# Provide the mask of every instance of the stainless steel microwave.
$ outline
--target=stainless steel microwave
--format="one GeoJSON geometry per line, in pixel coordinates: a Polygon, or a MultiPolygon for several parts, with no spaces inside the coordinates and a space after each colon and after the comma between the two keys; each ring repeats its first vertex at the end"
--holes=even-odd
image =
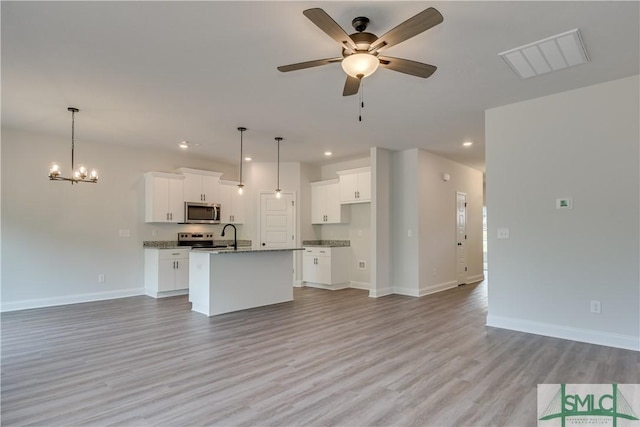
{"type": "Polygon", "coordinates": [[[220,223],[220,205],[218,204],[201,203],[193,202],[185,202],[185,210],[184,223],[189,224],[215,224],[220,223]]]}

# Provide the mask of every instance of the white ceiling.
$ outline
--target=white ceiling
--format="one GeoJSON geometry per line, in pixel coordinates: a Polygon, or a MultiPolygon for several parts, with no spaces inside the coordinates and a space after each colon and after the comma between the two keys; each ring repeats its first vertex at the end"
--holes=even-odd
{"type": "Polygon", "coordinates": [[[237,162],[239,147],[238,126],[245,126],[245,152],[260,161],[275,161],[275,136],[283,136],[281,160],[326,164],[324,150],[334,151],[333,161],[367,154],[372,146],[398,150],[419,147],[484,170],[484,110],[490,108],[639,73],[639,3],[602,1],[536,2],[337,2],[2,2],[2,128],[27,129],[70,138],[70,105],[81,109],[76,118],[77,141],[125,144],[178,150],[178,141],[190,140],[194,152],[226,162],[237,162]],[[423,79],[381,69],[365,80],[363,121],[358,123],[358,96],[342,97],[345,75],[338,63],[284,74],[275,69],[280,65],[338,56],[341,48],[302,14],[303,9],[321,7],[350,34],[352,18],[363,15],[372,20],[367,31],[380,35],[429,6],[439,9],[445,22],[389,50],[385,54],[439,66],[433,77],[423,79]],[[518,79],[497,53],[579,27],[591,61],[584,65],[525,80],[518,79]],[[476,141],[470,149],[461,147],[464,140],[476,141]]]}

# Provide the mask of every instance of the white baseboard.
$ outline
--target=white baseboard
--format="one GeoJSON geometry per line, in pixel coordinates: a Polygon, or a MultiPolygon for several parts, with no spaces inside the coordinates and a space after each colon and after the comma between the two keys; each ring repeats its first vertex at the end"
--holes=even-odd
{"type": "Polygon", "coordinates": [[[189,291],[188,289],[183,289],[179,290],[161,292],[157,292],[150,290],[145,290],[145,295],[155,298],[162,298],[182,295],[186,295],[190,292],[189,291]]]}
{"type": "Polygon", "coordinates": [[[366,282],[351,281],[350,283],[350,287],[352,288],[365,290],[369,290],[371,286],[370,287],[370,283],[366,282]]]}
{"type": "Polygon", "coordinates": [[[416,297],[420,296],[418,290],[413,288],[409,288],[393,286],[393,294],[416,297]]]}
{"type": "Polygon", "coordinates": [[[396,287],[393,288],[393,293],[401,295],[416,297],[420,297],[435,293],[454,288],[458,286],[457,281],[448,281],[450,282],[445,282],[420,288],[419,290],[414,288],[396,287]]]}
{"type": "Polygon", "coordinates": [[[304,282],[306,287],[310,287],[329,290],[339,290],[349,288],[349,282],[341,283],[340,284],[328,285],[311,282],[304,282]]]}
{"type": "Polygon", "coordinates": [[[382,297],[393,294],[394,293],[392,287],[387,287],[389,288],[385,288],[378,290],[369,288],[369,297],[378,298],[378,297],[382,297]]]}
{"type": "Polygon", "coordinates": [[[72,295],[57,297],[22,300],[7,302],[2,302],[0,311],[5,312],[29,309],[64,305],[87,302],[114,299],[142,295],[144,295],[144,288],[134,288],[136,289],[119,290],[85,294],[72,295]]]}
{"type": "Polygon", "coordinates": [[[471,284],[483,281],[485,279],[484,274],[480,274],[476,275],[470,276],[467,278],[467,284],[471,284]]]}
{"type": "Polygon", "coordinates": [[[640,351],[640,337],[572,327],[565,326],[532,321],[521,319],[488,315],[487,318],[486,326],[512,330],[546,336],[600,345],[631,350],[640,351]]]}
{"type": "Polygon", "coordinates": [[[296,280],[293,285],[295,287],[304,287],[304,284],[302,280],[296,280]]]}
{"type": "Polygon", "coordinates": [[[448,281],[450,282],[445,282],[437,284],[424,287],[420,289],[419,294],[420,297],[435,293],[454,288],[458,286],[458,281],[448,281]]]}

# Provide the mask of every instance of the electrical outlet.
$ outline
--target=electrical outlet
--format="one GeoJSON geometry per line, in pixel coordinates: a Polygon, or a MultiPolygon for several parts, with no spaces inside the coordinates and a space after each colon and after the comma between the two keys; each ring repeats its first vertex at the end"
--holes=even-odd
{"type": "Polygon", "coordinates": [[[99,274],[98,277],[98,283],[105,283],[106,279],[105,274],[99,274]]]}
{"type": "Polygon", "coordinates": [[[597,300],[592,300],[590,303],[590,309],[591,313],[600,314],[601,312],[601,302],[597,300]]]}
{"type": "Polygon", "coordinates": [[[497,239],[509,239],[510,237],[510,232],[509,228],[498,228],[497,231],[497,239]]]}
{"type": "Polygon", "coordinates": [[[359,269],[366,269],[366,262],[364,261],[359,261],[358,263],[359,269]]]}

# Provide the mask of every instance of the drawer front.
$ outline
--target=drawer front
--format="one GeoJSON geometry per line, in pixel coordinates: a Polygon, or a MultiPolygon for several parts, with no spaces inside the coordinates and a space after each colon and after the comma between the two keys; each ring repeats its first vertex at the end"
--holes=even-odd
{"type": "Polygon", "coordinates": [[[331,248],[325,247],[305,247],[304,250],[304,254],[307,255],[319,257],[323,256],[328,257],[332,256],[331,255],[331,248]]]}
{"type": "Polygon", "coordinates": [[[163,249],[158,251],[159,253],[158,257],[160,260],[175,259],[180,259],[189,258],[189,249],[163,249]]]}

